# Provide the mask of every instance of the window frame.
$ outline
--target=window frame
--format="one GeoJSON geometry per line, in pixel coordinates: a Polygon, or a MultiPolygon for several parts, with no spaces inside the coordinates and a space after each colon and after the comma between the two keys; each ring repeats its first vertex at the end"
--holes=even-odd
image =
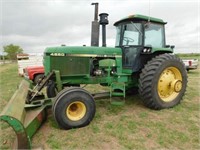
{"type": "MultiPolygon", "coordinates": [[[[135,22],[137,21],[128,21],[126,22],[121,23],[117,26],[116,27],[116,28],[120,28],[120,34],[119,43],[117,44],[115,40],[115,46],[115,47],[119,47],[132,46],[143,46],[144,44],[144,27],[143,22],[139,21],[135,22]],[[136,23],[140,23],[141,25],[141,31],[142,35],[140,35],[141,37],[141,44],[139,45],[123,45],[123,41],[124,33],[125,31],[123,26],[132,23],[130,22],[136,23]]],[[[118,39],[114,39],[116,40],[118,39]]],[[[117,38],[117,35],[116,36],[117,38]]]]}
{"type": "MultiPolygon", "coordinates": [[[[166,25],[157,23],[151,22],[150,21],[149,25],[154,24],[152,25],[157,25],[162,26],[162,33],[163,41],[163,45],[158,47],[158,46],[151,45],[151,47],[161,48],[165,47],[166,43],[165,34],[165,26],[166,25]]],[[[147,21],[145,24],[144,22],[144,26],[143,35],[144,33],[143,39],[143,43],[144,47],[149,45],[145,45],[145,35],[146,37],[145,25],[149,23],[147,21]]]]}

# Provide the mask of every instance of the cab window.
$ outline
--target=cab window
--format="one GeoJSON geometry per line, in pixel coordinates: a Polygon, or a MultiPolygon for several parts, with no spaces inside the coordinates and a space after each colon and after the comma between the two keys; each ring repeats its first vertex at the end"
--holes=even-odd
{"type": "Polygon", "coordinates": [[[131,22],[123,26],[123,33],[122,46],[138,45],[142,45],[142,27],[141,23],[135,23],[131,22]]]}
{"type": "Polygon", "coordinates": [[[146,25],[145,26],[145,37],[144,42],[145,46],[158,47],[164,47],[165,44],[164,39],[165,41],[164,36],[164,25],[157,24],[151,23],[146,25]]]}

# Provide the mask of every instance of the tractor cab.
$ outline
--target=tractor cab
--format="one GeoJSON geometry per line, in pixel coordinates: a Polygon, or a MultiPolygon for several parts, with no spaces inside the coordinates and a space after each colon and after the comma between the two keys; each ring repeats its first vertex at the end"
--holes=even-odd
{"type": "Polygon", "coordinates": [[[140,15],[132,15],[130,16],[118,21],[114,24],[116,27],[117,31],[116,40],[116,45],[114,46],[121,48],[122,50],[122,56],[123,68],[126,69],[130,69],[134,72],[135,70],[135,72],[142,68],[141,64],[143,64],[140,59],[144,59],[144,55],[142,58],[142,55],[149,54],[149,55],[153,54],[156,50],[157,49],[159,49],[159,51],[172,51],[172,49],[166,48],[165,39],[164,25],[167,23],[163,21],[163,20],[146,16],[140,15]]]}

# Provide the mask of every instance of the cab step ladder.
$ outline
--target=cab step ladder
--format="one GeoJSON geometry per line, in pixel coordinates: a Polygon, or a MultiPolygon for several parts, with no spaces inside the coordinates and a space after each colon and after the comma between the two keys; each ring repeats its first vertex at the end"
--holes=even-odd
{"type": "Polygon", "coordinates": [[[125,91],[126,93],[125,88],[125,83],[123,82],[113,82],[110,86],[110,103],[114,105],[124,105],[125,103],[125,93],[126,95],[125,91]]]}

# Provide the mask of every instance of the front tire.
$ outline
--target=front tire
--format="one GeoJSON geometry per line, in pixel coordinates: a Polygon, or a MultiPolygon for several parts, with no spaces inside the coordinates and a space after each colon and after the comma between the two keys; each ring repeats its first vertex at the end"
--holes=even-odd
{"type": "Polygon", "coordinates": [[[87,125],[91,122],[94,117],[96,109],[94,100],[92,96],[85,90],[81,88],[75,87],[76,88],[71,88],[62,90],[56,97],[52,107],[54,118],[59,126],[60,128],[67,129],[83,127],[87,125]]]}
{"type": "Polygon", "coordinates": [[[154,58],[146,64],[142,71],[140,75],[139,84],[139,93],[145,105],[150,108],[158,110],[161,109],[173,107],[178,104],[179,104],[186,90],[187,82],[187,73],[183,63],[180,59],[173,55],[169,54],[163,54],[154,58]]]}

